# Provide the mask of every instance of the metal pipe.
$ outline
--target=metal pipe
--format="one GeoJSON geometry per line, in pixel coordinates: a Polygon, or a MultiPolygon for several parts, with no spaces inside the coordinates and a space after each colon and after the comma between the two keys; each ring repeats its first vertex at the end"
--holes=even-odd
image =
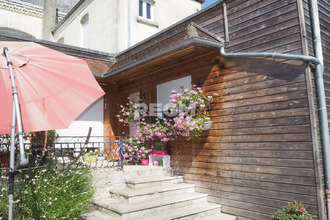
{"type": "MultiPolygon", "coordinates": [[[[20,156],[20,160],[19,162],[21,166],[25,166],[28,165],[28,159],[25,153],[24,143],[23,138],[23,131],[21,115],[20,107],[18,97],[18,93],[14,75],[13,70],[13,66],[8,52],[8,48],[6,47],[4,47],[4,53],[7,60],[7,65],[9,68],[10,75],[12,86],[12,92],[14,104],[15,104],[16,116],[18,130],[19,144],[20,156]]],[[[14,139],[13,138],[15,139],[15,136],[10,138],[14,139]]],[[[14,126],[16,125],[11,125],[14,126]]]]}
{"type": "MultiPolygon", "coordinates": [[[[325,180],[325,184],[327,199],[326,197],[327,203],[327,207],[328,219],[330,219],[330,143],[328,122],[327,111],[326,106],[327,108],[326,102],[323,78],[323,70],[318,70],[318,68],[324,68],[317,66],[316,73],[316,80],[318,95],[319,97],[318,102],[320,110],[320,120],[321,132],[323,147],[324,160],[325,180]]],[[[317,0],[310,0],[311,6],[312,28],[313,36],[313,40],[315,57],[319,59],[323,66],[323,55],[321,39],[321,32],[320,28],[319,15],[318,4],[317,0]]]]}
{"type": "MultiPolygon", "coordinates": [[[[9,176],[9,185],[8,208],[8,220],[12,220],[13,218],[13,204],[14,196],[13,198],[14,192],[14,188],[15,170],[14,171],[15,163],[15,138],[11,138],[10,157],[9,176]]],[[[16,115],[15,104],[13,100],[12,105],[12,114],[11,133],[11,137],[15,137],[16,125],[16,115]]]]}
{"type": "Polygon", "coordinates": [[[127,47],[128,49],[131,45],[131,0],[127,0],[128,7],[127,8],[128,12],[127,10],[127,20],[128,18],[127,25],[128,25],[127,30],[128,31],[127,34],[127,47]]]}

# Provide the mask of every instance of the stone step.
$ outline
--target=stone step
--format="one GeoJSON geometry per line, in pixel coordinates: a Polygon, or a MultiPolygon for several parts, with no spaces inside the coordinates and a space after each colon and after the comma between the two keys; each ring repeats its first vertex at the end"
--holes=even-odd
{"type": "Polygon", "coordinates": [[[148,166],[130,165],[132,166],[127,165],[125,166],[124,167],[124,178],[127,179],[132,179],[144,177],[159,176],[168,174],[167,170],[160,166],[148,166]]]}
{"type": "Polygon", "coordinates": [[[234,216],[222,213],[218,213],[216,214],[200,218],[198,219],[201,220],[234,220],[238,219],[234,216]]]}
{"type": "Polygon", "coordinates": [[[110,190],[111,198],[115,198],[128,203],[141,202],[153,200],[175,195],[186,193],[190,193],[195,192],[195,185],[191,184],[180,183],[178,184],[168,184],[159,186],[151,187],[140,189],[125,188],[123,189],[116,189],[110,190]]]}
{"type": "Polygon", "coordinates": [[[102,211],[97,210],[93,210],[89,212],[82,215],[80,219],[83,220],[109,220],[113,218],[111,216],[101,212],[102,211]]]}
{"type": "Polygon", "coordinates": [[[164,185],[174,183],[182,183],[183,181],[183,177],[181,176],[151,176],[153,177],[138,178],[130,179],[126,180],[126,185],[128,188],[137,189],[147,188],[152,187],[164,185]]]}
{"type": "Polygon", "coordinates": [[[153,213],[169,210],[172,212],[173,209],[179,208],[199,203],[203,203],[207,202],[207,195],[205,194],[197,193],[193,192],[195,193],[191,193],[181,194],[177,195],[138,203],[129,203],[131,204],[120,202],[113,202],[116,200],[111,198],[106,198],[94,202],[94,205],[97,210],[101,211],[106,214],[110,215],[114,219],[127,219],[132,218],[139,217],[153,213]]]}
{"type": "MultiPolygon", "coordinates": [[[[206,216],[215,216],[220,213],[220,211],[221,205],[205,202],[202,203],[194,204],[180,208],[175,209],[171,209],[171,211],[164,211],[157,213],[152,213],[149,215],[144,216],[136,218],[132,218],[131,220],[170,220],[174,219],[187,220],[198,220],[203,218],[206,216]]],[[[214,218],[217,219],[219,218],[214,218]]]]}

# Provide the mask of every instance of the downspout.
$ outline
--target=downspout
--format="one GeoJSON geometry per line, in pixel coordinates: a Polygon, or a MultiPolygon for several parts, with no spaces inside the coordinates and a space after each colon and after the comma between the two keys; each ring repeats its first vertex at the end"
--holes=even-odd
{"type": "MultiPolygon", "coordinates": [[[[325,174],[325,185],[326,191],[327,209],[328,219],[330,219],[330,148],[330,143],[327,112],[326,106],[327,108],[326,101],[324,92],[323,71],[318,69],[320,65],[318,65],[316,71],[316,80],[317,87],[322,87],[317,90],[322,90],[322,94],[317,93],[320,96],[318,101],[319,101],[320,112],[325,112],[322,114],[320,114],[321,130],[322,139],[323,143],[324,164],[325,174]],[[321,95],[324,97],[321,99],[321,95]]],[[[312,22],[313,40],[315,57],[320,60],[322,66],[323,64],[323,56],[321,38],[321,33],[319,19],[319,13],[317,0],[311,0],[311,10],[312,22]]]]}
{"type": "Polygon", "coordinates": [[[320,124],[322,143],[324,158],[325,180],[326,189],[327,195],[327,205],[328,219],[330,220],[330,160],[330,153],[329,130],[326,103],[324,85],[323,76],[324,70],[323,61],[321,40],[319,20],[318,11],[317,0],[311,0],[311,5],[313,24],[313,32],[315,53],[315,57],[308,56],[304,55],[282,54],[272,53],[226,53],[223,46],[221,47],[220,52],[221,55],[226,58],[274,58],[296,60],[310,62],[316,65],[315,69],[316,85],[318,100],[319,110],[320,124]]]}
{"type": "Polygon", "coordinates": [[[127,47],[128,49],[131,45],[131,0],[127,0],[128,7],[127,8],[127,20],[128,18],[127,25],[127,47]]]}

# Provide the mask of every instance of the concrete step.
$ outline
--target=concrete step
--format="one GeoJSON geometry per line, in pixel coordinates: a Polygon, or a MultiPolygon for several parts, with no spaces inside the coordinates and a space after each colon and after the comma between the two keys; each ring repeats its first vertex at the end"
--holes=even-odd
{"type": "Polygon", "coordinates": [[[93,202],[96,209],[104,213],[110,215],[114,219],[127,219],[131,218],[140,217],[154,213],[171,210],[178,208],[180,208],[191,205],[199,203],[207,203],[207,195],[205,194],[197,193],[192,193],[181,194],[173,196],[167,197],[154,200],[154,199],[149,201],[137,203],[130,203],[114,202],[114,199],[110,198],[106,198],[93,202]]]}
{"type": "Polygon", "coordinates": [[[125,166],[124,167],[124,176],[125,180],[128,179],[132,179],[144,177],[159,176],[168,174],[167,170],[160,166],[148,166],[130,165],[132,166],[127,165],[125,166]]]}
{"type": "MultiPolygon", "coordinates": [[[[171,211],[164,211],[157,213],[153,213],[149,215],[141,217],[135,218],[133,219],[136,220],[170,220],[174,219],[187,220],[198,220],[203,218],[206,216],[216,216],[216,214],[220,213],[220,210],[221,206],[216,204],[205,202],[202,203],[194,204],[184,207],[175,209],[171,209],[171,211]]],[[[214,218],[217,219],[219,218],[214,218]]]]}
{"type": "Polygon", "coordinates": [[[234,216],[222,213],[218,213],[216,214],[200,218],[198,219],[201,220],[234,220],[238,219],[234,216]]]}
{"type": "Polygon", "coordinates": [[[112,217],[106,214],[101,212],[102,211],[94,210],[92,211],[91,211],[82,215],[80,219],[83,220],[108,220],[112,219],[112,217]]]}
{"type": "Polygon", "coordinates": [[[180,183],[178,184],[168,184],[159,186],[151,187],[140,189],[125,188],[123,189],[116,189],[110,190],[111,197],[128,203],[141,202],[153,200],[175,195],[186,193],[190,193],[195,192],[195,185],[191,184],[180,183]]]}
{"type": "Polygon", "coordinates": [[[181,183],[183,182],[183,177],[181,176],[153,176],[151,177],[138,178],[130,179],[126,180],[126,185],[128,188],[137,189],[147,188],[152,187],[166,185],[166,184],[181,183]]]}

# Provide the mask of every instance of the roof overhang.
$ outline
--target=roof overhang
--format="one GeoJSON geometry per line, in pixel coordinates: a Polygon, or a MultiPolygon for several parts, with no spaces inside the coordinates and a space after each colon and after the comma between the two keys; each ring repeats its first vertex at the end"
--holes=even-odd
{"type": "Polygon", "coordinates": [[[111,79],[111,81],[115,81],[115,78],[127,76],[136,74],[147,70],[151,71],[152,69],[160,67],[162,65],[169,65],[172,63],[177,63],[184,60],[214,51],[219,52],[219,49],[225,44],[222,42],[200,37],[192,37],[185,40],[179,42],[163,49],[150,54],[144,57],[129,63],[121,67],[112,70],[105,74],[94,74],[95,77],[106,79],[111,79]]]}

